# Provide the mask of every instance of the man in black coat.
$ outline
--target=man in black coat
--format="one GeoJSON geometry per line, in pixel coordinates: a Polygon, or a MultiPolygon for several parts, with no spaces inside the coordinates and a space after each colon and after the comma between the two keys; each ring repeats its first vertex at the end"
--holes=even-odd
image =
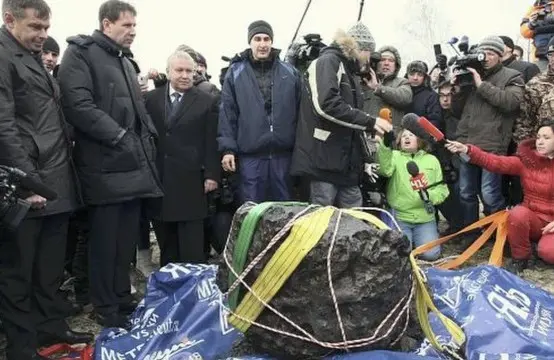
{"type": "Polygon", "coordinates": [[[146,106],[153,119],[160,137],[157,161],[157,167],[163,183],[165,197],[154,203],[154,227],[160,247],[162,267],[171,262],[199,263],[205,262],[203,226],[204,219],[208,216],[207,194],[217,188],[220,168],[216,137],[217,133],[218,112],[217,99],[194,86],[195,62],[188,52],[177,50],[168,60],[168,84],[147,94],[146,99],[146,106]]]}
{"type": "Polygon", "coordinates": [[[72,343],[92,341],[92,334],[82,334],[71,331],[64,320],[65,316],[61,309],[58,291],[62,279],[69,214],[78,207],[70,150],[70,146],[59,101],[60,95],[58,86],[43,65],[40,55],[50,23],[50,7],[42,0],[4,0],[2,7],[4,25],[0,31],[0,165],[15,167],[25,172],[36,181],[42,183],[57,193],[57,199],[48,202],[41,196],[25,191],[20,194],[31,206],[31,210],[16,229],[2,228],[0,235],[0,315],[8,341],[7,355],[10,360],[41,359],[36,353],[37,346],[59,342],[72,343]]]}
{"type": "Polygon", "coordinates": [[[514,54],[514,50],[515,46],[513,41],[510,37],[506,36],[500,36],[505,46],[504,53],[502,59],[503,65],[509,68],[519,71],[522,75],[524,82],[526,83],[541,72],[539,68],[536,64],[521,60],[518,60],[516,54],[514,54]]]}
{"type": "Polygon", "coordinates": [[[142,199],[159,197],[163,195],[155,166],[155,145],[157,134],[151,119],[146,110],[138,81],[138,68],[132,58],[130,47],[135,37],[136,11],[132,5],[118,0],[110,0],[102,5],[99,12],[100,28],[90,36],[77,36],[68,39],[69,46],[65,52],[58,75],[63,97],[64,109],[69,123],[75,127],[75,160],[82,185],[84,199],[88,206],[90,226],[89,241],[89,263],[90,297],[100,324],[107,326],[120,326],[125,324],[125,315],[135,309],[136,301],[131,297],[129,270],[138,238],[142,199]]]}

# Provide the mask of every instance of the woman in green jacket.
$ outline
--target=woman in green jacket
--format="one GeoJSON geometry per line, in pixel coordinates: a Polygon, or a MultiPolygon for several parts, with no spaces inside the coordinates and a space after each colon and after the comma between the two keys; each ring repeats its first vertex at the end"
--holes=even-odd
{"type": "MultiPolygon", "coordinates": [[[[380,168],[380,174],[389,178],[387,186],[387,200],[400,227],[415,247],[428,243],[439,238],[435,215],[435,211],[427,211],[424,202],[421,198],[418,191],[413,189],[411,181],[412,177],[407,169],[407,164],[412,161],[416,163],[427,186],[442,181],[443,177],[439,161],[435,156],[427,152],[425,142],[406,129],[402,129],[397,138],[396,143],[398,150],[391,150],[390,144],[380,143],[378,150],[378,156],[380,168]]],[[[427,190],[429,200],[433,207],[441,203],[447,198],[449,192],[445,183],[432,187],[427,190]]],[[[440,247],[438,246],[421,255],[424,260],[436,260],[440,255],[440,247]]]]}

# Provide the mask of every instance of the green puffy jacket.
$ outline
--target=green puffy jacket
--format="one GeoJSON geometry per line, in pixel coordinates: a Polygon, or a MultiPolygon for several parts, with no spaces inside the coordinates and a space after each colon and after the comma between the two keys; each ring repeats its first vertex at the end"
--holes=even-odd
{"type": "MultiPolygon", "coordinates": [[[[411,176],[407,169],[407,163],[413,161],[417,164],[421,173],[423,173],[429,186],[430,185],[443,180],[441,167],[438,159],[433,155],[421,150],[414,154],[404,152],[396,150],[392,150],[381,143],[378,149],[378,159],[380,166],[380,174],[389,178],[387,186],[387,200],[391,207],[395,212],[395,217],[399,220],[407,223],[418,224],[430,222],[435,219],[435,214],[430,214],[425,211],[424,204],[417,191],[413,190],[410,182],[411,176]]],[[[445,183],[428,189],[430,200],[434,206],[443,202],[449,196],[449,191],[445,183]]]]}

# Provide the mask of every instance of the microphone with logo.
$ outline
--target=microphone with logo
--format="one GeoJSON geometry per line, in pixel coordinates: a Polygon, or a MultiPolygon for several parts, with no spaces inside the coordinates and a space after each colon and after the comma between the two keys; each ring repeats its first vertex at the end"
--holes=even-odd
{"type": "Polygon", "coordinates": [[[420,197],[424,203],[424,206],[427,213],[432,214],[436,211],[435,210],[429,198],[429,195],[427,191],[427,182],[424,176],[424,174],[420,173],[418,165],[412,161],[407,162],[407,170],[411,176],[410,183],[414,191],[418,191],[420,197]]]}

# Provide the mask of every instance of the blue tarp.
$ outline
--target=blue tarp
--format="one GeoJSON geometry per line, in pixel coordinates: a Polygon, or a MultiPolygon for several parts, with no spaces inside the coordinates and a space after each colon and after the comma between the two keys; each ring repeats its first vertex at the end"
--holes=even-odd
{"type": "MultiPolygon", "coordinates": [[[[467,339],[465,352],[468,360],[537,360],[554,359],[554,339],[553,324],[554,296],[504,269],[492,266],[480,266],[462,270],[450,271],[431,268],[426,271],[427,280],[433,296],[433,300],[438,309],[457,323],[464,329],[467,339]]],[[[431,314],[431,324],[440,337],[442,343],[449,343],[450,338],[438,318],[431,314]]],[[[417,353],[426,355],[438,356],[437,352],[426,342],[417,353]]]]}
{"type": "MultiPolygon", "coordinates": [[[[183,359],[206,360],[227,358],[234,342],[241,339],[242,334],[227,323],[226,300],[215,283],[217,267],[206,265],[182,265],[170,264],[149,277],[146,297],[132,317],[133,328],[129,332],[119,329],[108,329],[103,331],[97,340],[95,351],[95,360],[158,360],[183,359]]],[[[554,337],[552,315],[554,308],[554,296],[502,269],[491,266],[481,266],[457,271],[448,271],[431,268],[425,272],[435,303],[439,310],[462,326],[467,336],[466,351],[468,360],[537,360],[554,359],[554,337]]],[[[380,351],[348,354],[328,358],[335,360],[413,360],[436,359],[441,357],[426,341],[415,354],[380,351]]],[[[442,343],[448,343],[450,338],[436,317],[431,314],[431,322],[442,343]]],[[[263,357],[244,357],[239,360],[269,360],[263,357]]]]}

